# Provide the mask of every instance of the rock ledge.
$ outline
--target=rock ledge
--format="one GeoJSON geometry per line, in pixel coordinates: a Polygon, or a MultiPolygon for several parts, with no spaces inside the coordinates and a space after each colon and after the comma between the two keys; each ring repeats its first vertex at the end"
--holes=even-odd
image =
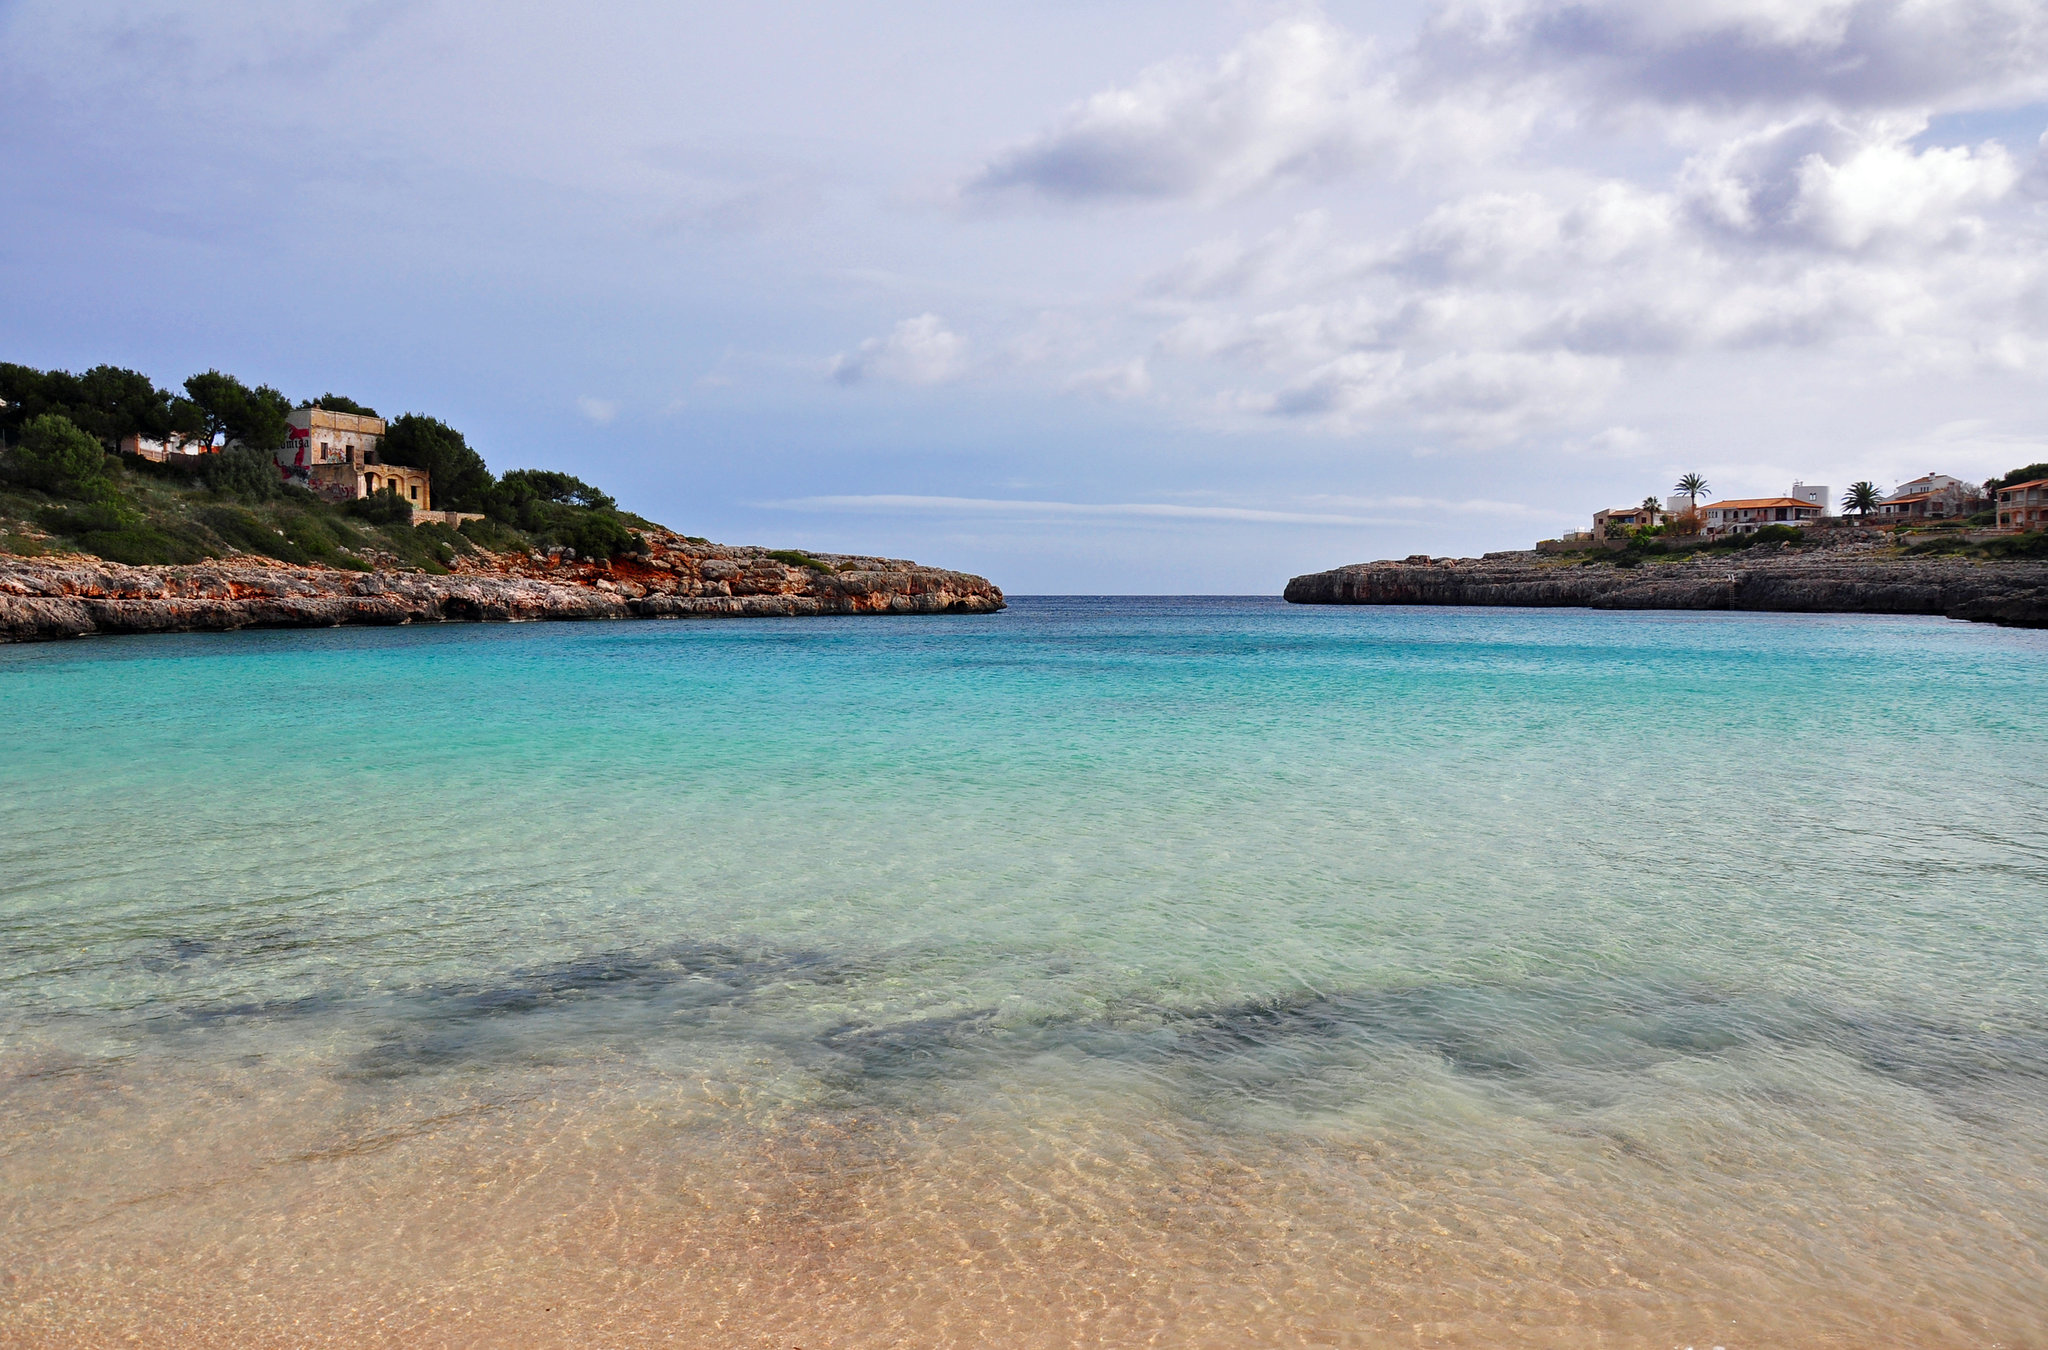
{"type": "Polygon", "coordinates": [[[648,556],[594,563],[563,556],[488,555],[460,557],[448,576],[412,571],[357,572],[286,565],[250,556],[177,567],[125,566],[82,555],[23,558],[0,555],[0,643],[106,634],[465,621],[963,614],[991,613],[1006,607],[1001,590],[981,577],[892,559],[819,554],[831,571],[789,563],[762,549],[701,544],[662,531],[650,536],[648,556]]]}
{"type": "Polygon", "coordinates": [[[1492,554],[1482,559],[1410,559],[1356,564],[1291,579],[1283,595],[1291,603],[1326,604],[1568,607],[1615,609],[1728,610],[1936,615],[2022,627],[2048,627],[2048,562],[1842,556],[1842,550],[1811,554],[1765,546],[1737,555],[1648,562],[1630,568],[1549,558],[1535,553],[1492,554]]]}

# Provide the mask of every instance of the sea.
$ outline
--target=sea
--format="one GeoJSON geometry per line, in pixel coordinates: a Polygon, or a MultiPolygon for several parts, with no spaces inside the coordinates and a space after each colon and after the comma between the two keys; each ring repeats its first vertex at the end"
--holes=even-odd
{"type": "Polygon", "coordinates": [[[487,1347],[2048,1346],[2048,634],[1910,617],[1287,606],[1272,599],[1021,598],[996,616],[450,626],[159,636],[0,648],[0,1345],[487,1347]]]}

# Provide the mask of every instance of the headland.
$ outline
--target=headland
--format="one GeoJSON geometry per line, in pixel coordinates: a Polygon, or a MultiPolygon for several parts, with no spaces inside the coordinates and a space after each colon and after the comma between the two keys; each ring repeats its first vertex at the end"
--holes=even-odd
{"type": "Polygon", "coordinates": [[[1304,604],[1578,607],[1605,609],[1727,610],[1935,615],[2021,627],[2048,627],[2048,558],[1973,556],[1966,551],[1914,553],[1877,539],[1854,539],[1844,530],[1838,543],[1819,531],[1797,543],[1773,542],[1728,551],[1543,553],[1535,550],[1489,553],[1480,558],[1432,558],[1427,556],[1354,564],[1291,579],[1283,592],[1288,602],[1304,604]]]}
{"type": "Polygon", "coordinates": [[[983,578],[890,558],[716,545],[622,509],[613,496],[565,471],[525,468],[495,474],[458,429],[422,413],[385,419],[370,407],[331,392],[296,404],[274,389],[211,371],[186,380],[183,394],[157,387],[146,374],[104,366],[79,374],[0,363],[0,643],[105,634],[497,620],[985,613],[1005,608],[1001,591],[983,578]]]}
{"type": "Polygon", "coordinates": [[[480,621],[658,618],[720,618],[991,613],[1006,607],[1001,590],[981,577],[887,558],[721,546],[657,530],[643,531],[644,552],[590,559],[565,548],[540,552],[468,550],[450,556],[438,574],[413,566],[360,571],[244,554],[179,566],[126,565],[79,553],[18,557],[0,554],[0,642],[23,642],[92,635],[480,621]]]}

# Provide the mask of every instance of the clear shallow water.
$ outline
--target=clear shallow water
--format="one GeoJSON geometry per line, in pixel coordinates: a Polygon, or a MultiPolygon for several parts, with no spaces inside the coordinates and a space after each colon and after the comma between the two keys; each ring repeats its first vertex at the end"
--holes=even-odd
{"type": "Polygon", "coordinates": [[[2048,1029],[2047,636],[1916,619],[1293,608],[1267,601],[1026,601],[994,618],[496,627],[154,638],[0,650],[0,1339],[26,1343],[409,1344],[2048,1344],[2048,1029]]]}

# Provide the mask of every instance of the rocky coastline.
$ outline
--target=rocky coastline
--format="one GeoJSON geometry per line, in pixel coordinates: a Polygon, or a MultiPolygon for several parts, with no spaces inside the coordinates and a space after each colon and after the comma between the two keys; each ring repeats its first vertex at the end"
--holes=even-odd
{"type": "Polygon", "coordinates": [[[1934,615],[2020,627],[2048,627],[2048,561],[1879,556],[1873,551],[1762,546],[1735,555],[1700,553],[1627,565],[1526,552],[1494,553],[1478,559],[1423,558],[1354,564],[1289,580],[1283,598],[1296,604],[1494,606],[1934,615]]]}
{"type": "Polygon", "coordinates": [[[128,566],[77,553],[27,558],[0,554],[0,642],[27,642],[96,635],[481,621],[983,614],[1006,607],[1001,590],[981,577],[894,559],[827,554],[810,557],[755,548],[720,546],[659,531],[647,537],[647,553],[607,560],[578,559],[572,554],[462,554],[445,575],[397,568],[358,572],[244,556],[188,566],[128,566]]]}

